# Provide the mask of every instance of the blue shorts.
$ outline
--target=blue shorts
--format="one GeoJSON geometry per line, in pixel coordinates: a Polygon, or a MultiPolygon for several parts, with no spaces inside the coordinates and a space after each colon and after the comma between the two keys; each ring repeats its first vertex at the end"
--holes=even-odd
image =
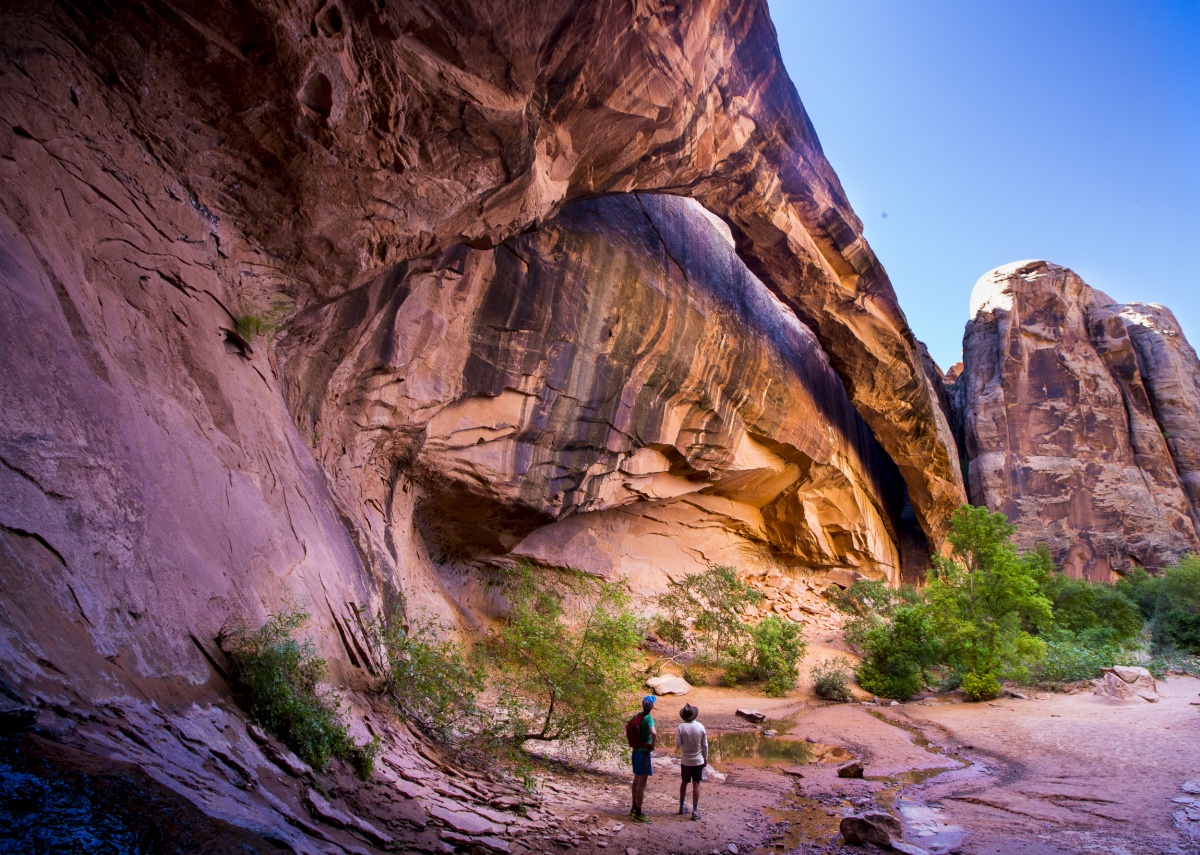
{"type": "Polygon", "coordinates": [[[651,753],[649,750],[640,749],[632,750],[632,762],[633,774],[636,776],[649,776],[653,774],[652,766],[651,753]]]}

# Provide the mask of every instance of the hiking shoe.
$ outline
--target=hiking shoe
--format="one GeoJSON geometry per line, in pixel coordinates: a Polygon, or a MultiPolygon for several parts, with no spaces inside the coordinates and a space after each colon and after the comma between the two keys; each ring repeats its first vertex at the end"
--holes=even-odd
{"type": "Polygon", "coordinates": [[[636,807],[631,807],[629,814],[630,818],[636,817],[638,812],[636,807]]]}
{"type": "Polygon", "coordinates": [[[633,821],[636,822],[646,824],[652,823],[651,819],[643,813],[638,813],[633,817],[633,821]]]}
{"type": "Polygon", "coordinates": [[[700,818],[700,813],[697,809],[691,812],[691,819],[694,821],[698,821],[700,818]]]}
{"type": "Polygon", "coordinates": [[[689,812],[685,805],[681,804],[679,808],[679,815],[685,815],[689,812]]]}

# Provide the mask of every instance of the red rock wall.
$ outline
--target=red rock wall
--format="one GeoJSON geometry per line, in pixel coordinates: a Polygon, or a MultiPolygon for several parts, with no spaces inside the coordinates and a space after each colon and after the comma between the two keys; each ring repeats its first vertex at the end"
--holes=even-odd
{"type": "MultiPolygon", "coordinates": [[[[405,581],[425,579],[414,540],[406,553],[375,555],[389,537],[375,528],[409,524],[415,497],[377,509],[327,454],[318,425],[301,439],[281,395],[274,344],[291,322],[333,301],[349,306],[398,263],[415,272],[460,244],[485,251],[550,219],[566,201],[602,193],[651,190],[696,197],[730,224],[740,257],[811,329],[854,407],[907,484],[915,523],[936,540],[963,494],[951,446],[903,316],[785,75],[762,0],[705,0],[689,5],[604,1],[548,8],[522,2],[326,3],[248,2],[47,3],[19,0],[0,9],[0,213],[5,218],[0,293],[6,310],[2,415],[5,661],[24,678],[91,694],[137,683],[146,694],[206,692],[212,636],[229,613],[264,614],[290,591],[312,607],[323,650],[342,675],[360,660],[351,637],[354,606],[370,608],[405,581]],[[269,318],[279,326],[246,349],[232,330],[243,313],[269,318]]],[[[895,566],[890,517],[861,443],[753,415],[750,403],[713,402],[720,428],[763,422],[762,457],[800,449],[842,482],[833,503],[788,510],[768,488],[758,545],[791,544],[794,556],[845,554],[847,562],[895,566]]],[[[693,454],[688,464],[743,471],[735,449],[705,441],[734,462],[693,454]]],[[[596,475],[569,494],[582,506],[606,496],[609,481],[596,475]]],[[[430,286],[447,322],[457,317],[453,288],[430,286]]],[[[428,383],[476,383],[485,375],[471,369],[428,383]]],[[[438,321],[405,334],[438,343],[438,321]]],[[[550,479],[521,481],[525,502],[550,479]]],[[[358,442],[375,442],[371,412],[358,442]]],[[[727,380],[704,381],[736,398],[727,380]]],[[[797,413],[813,410],[800,390],[797,413]]]]}
{"type": "Polygon", "coordinates": [[[806,573],[846,566],[880,579],[899,580],[904,482],[850,402],[816,338],[744,267],[719,223],[695,202],[667,196],[625,194],[570,204],[543,228],[484,251],[455,246],[437,259],[403,266],[339,300],[297,316],[280,348],[292,407],[327,471],[338,472],[364,517],[358,529],[386,534],[374,552],[390,568],[390,555],[438,559],[429,576],[452,574],[464,564],[516,556],[625,578],[643,595],[662,591],[669,579],[720,562],[756,572],[784,566],[806,573]],[[417,530],[403,530],[399,520],[412,517],[417,530]],[[412,510],[385,514],[399,502],[412,510]]]}
{"type": "Polygon", "coordinates": [[[964,364],[956,395],[962,409],[971,501],[1004,512],[1018,527],[1018,538],[1024,547],[1045,543],[1067,572],[1105,582],[1134,566],[1163,567],[1200,545],[1188,497],[1158,413],[1170,417],[1185,469],[1192,459],[1187,407],[1194,405],[1194,355],[1188,387],[1167,376],[1186,361],[1186,343],[1134,318],[1135,313],[1087,286],[1074,272],[1045,262],[1019,262],[993,271],[981,279],[972,296],[974,316],[964,338],[964,364]]]}

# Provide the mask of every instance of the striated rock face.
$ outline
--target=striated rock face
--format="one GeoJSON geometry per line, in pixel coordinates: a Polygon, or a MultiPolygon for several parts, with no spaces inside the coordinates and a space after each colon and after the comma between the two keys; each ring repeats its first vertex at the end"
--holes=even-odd
{"type": "Polygon", "coordinates": [[[1167,444],[1183,489],[1190,503],[1193,518],[1200,527],[1200,362],[1171,311],[1157,304],[1132,303],[1119,308],[1138,357],[1139,369],[1157,420],[1167,444]]]}
{"type": "Polygon", "coordinates": [[[719,562],[748,569],[857,567],[869,575],[896,581],[901,573],[899,545],[905,499],[903,481],[852,405],[815,337],[742,264],[721,224],[694,202],[669,196],[622,195],[571,204],[542,228],[485,251],[456,246],[436,259],[404,265],[338,300],[299,315],[279,347],[291,405],[326,470],[339,473],[355,507],[365,512],[358,529],[384,533],[374,551],[384,563],[419,539],[439,559],[476,560],[511,554],[629,579],[637,589],[660,591],[669,578],[719,562]],[[397,519],[413,518],[417,531],[405,531],[397,519]]]}
{"type": "Polygon", "coordinates": [[[1169,313],[1145,315],[1089,288],[1074,272],[1040,260],[1010,264],[982,277],[972,295],[973,315],[964,339],[964,365],[953,396],[960,408],[972,501],[1003,512],[1018,525],[1022,546],[1045,543],[1067,572],[1106,581],[1134,566],[1161,567],[1200,545],[1191,507],[1159,412],[1167,412],[1177,433],[1176,444],[1187,448],[1181,459],[1193,468],[1195,447],[1188,442],[1196,428],[1186,415],[1196,399],[1194,354],[1187,393],[1175,373],[1190,351],[1174,325],[1167,336],[1169,313]]]}

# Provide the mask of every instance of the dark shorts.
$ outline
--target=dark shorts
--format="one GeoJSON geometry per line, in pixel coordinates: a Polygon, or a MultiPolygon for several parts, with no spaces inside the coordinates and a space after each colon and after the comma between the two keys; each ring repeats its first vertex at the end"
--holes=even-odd
{"type": "Polygon", "coordinates": [[[681,767],[682,779],[684,784],[691,783],[700,783],[702,779],[702,774],[706,764],[702,764],[693,766],[683,765],[681,767]]]}
{"type": "Polygon", "coordinates": [[[632,762],[633,774],[636,776],[649,776],[653,774],[651,755],[651,751],[638,749],[632,751],[632,762]]]}

